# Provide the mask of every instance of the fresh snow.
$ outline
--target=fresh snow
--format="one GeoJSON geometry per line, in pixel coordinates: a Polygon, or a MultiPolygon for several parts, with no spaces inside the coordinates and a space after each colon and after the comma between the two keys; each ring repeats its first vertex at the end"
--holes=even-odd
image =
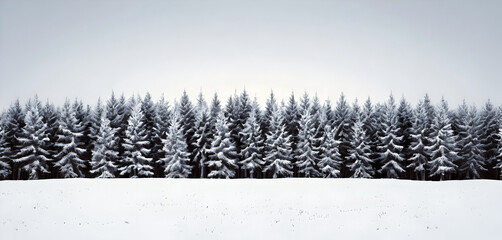
{"type": "Polygon", "coordinates": [[[31,181],[0,181],[0,239],[257,239],[485,239],[499,235],[502,216],[500,205],[502,182],[489,180],[430,182],[384,179],[247,179],[229,180],[207,179],[56,179],[31,181]]]}

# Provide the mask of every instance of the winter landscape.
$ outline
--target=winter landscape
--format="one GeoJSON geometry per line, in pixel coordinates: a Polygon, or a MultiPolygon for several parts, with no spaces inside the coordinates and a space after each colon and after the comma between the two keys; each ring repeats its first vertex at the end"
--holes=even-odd
{"type": "Polygon", "coordinates": [[[403,1],[399,0],[263,0],[247,1],[213,0],[71,0],[0,0],[0,239],[491,239],[500,235],[502,184],[502,74],[501,70],[502,2],[486,0],[403,1]]]}

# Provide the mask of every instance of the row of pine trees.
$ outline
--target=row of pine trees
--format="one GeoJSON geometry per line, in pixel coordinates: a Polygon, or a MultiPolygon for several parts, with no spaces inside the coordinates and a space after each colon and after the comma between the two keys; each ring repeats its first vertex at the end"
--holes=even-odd
{"type": "Polygon", "coordinates": [[[163,97],[154,103],[149,93],[143,98],[136,96],[128,98],[113,94],[104,104],[100,101],[92,107],[77,100],[56,107],[50,103],[42,104],[36,96],[23,106],[19,101],[14,102],[0,117],[0,179],[31,179],[88,177],[107,178],[125,177],[214,178],[348,177],[359,178],[393,178],[427,180],[469,179],[480,178],[500,179],[502,163],[501,110],[488,102],[479,110],[464,103],[452,111],[444,99],[434,106],[427,95],[413,108],[403,97],[397,104],[392,94],[386,102],[373,104],[369,98],[361,105],[356,101],[350,105],[342,94],[334,106],[328,101],[321,103],[316,95],[312,98],[305,94],[297,100],[293,93],[286,102],[277,100],[272,92],[263,109],[244,91],[240,94],[234,94],[223,105],[216,94],[208,104],[201,93],[193,104],[186,93],[171,105],[163,97]]]}

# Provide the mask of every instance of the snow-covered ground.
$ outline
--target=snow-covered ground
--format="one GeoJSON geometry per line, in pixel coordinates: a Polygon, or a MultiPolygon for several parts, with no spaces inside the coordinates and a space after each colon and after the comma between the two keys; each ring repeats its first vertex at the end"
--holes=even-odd
{"type": "Polygon", "coordinates": [[[67,180],[0,181],[0,239],[477,239],[496,238],[500,233],[500,224],[502,220],[502,181],[479,180],[475,181],[426,182],[397,180],[329,179],[230,180],[159,179],[65,179],[67,180]]]}

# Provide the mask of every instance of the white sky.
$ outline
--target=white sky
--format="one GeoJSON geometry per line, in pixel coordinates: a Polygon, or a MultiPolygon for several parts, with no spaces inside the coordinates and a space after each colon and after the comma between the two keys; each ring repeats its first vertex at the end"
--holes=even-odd
{"type": "Polygon", "coordinates": [[[336,100],[342,90],[351,101],[356,97],[363,100],[370,96],[377,101],[385,100],[391,91],[398,99],[403,95],[414,104],[428,91],[435,103],[443,96],[455,107],[463,98],[479,106],[489,98],[497,105],[502,104],[502,11],[502,1],[437,1],[372,1],[207,1],[171,1],[27,0],[0,0],[0,110],[19,97],[23,101],[37,93],[42,100],[48,99],[60,105],[66,97],[77,97],[88,103],[95,103],[98,97],[108,98],[112,90],[126,94],[150,92],[156,100],[163,91],[170,101],[179,97],[185,88],[194,101],[201,88],[208,101],[215,91],[225,100],[236,88],[239,93],[244,88],[263,103],[272,88],[280,99],[285,98],[293,91],[299,96],[305,91],[318,94],[321,99],[336,100]]]}

